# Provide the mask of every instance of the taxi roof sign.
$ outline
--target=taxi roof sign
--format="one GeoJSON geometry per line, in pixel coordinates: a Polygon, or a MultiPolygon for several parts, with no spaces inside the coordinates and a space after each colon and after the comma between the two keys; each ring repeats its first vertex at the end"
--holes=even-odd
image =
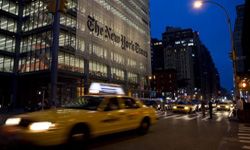
{"type": "Polygon", "coordinates": [[[123,95],[125,94],[123,89],[120,85],[116,84],[102,83],[98,83],[94,82],[96,83],[91,83],[89,90],[89,94],[110,94],[123,95]]]}

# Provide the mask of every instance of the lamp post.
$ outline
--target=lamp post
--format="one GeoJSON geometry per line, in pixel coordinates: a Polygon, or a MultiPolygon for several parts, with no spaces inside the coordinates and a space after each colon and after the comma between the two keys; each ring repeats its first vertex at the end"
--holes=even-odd
{"type": "Polygon", "coordinates": [[[205,3],[209,3],[213,4],[217,6],[221,9],[222,9],[226,16],[228,26],[230,35],[231,48],[231,52],[233,65],[233,78],[234,94],[234,98],[236,101],[236,96],[238,96],[239,92],[238,94],[237,81],[237,77],[236,72],[237,74],[236,55],[234,42],[232,26],[230,17],[229,13],[225,7],[219,3],[215,2],[216,1],[206,0],[198,0],[193,3],[193,7],[197,9],[201,8],[205,3]]]}

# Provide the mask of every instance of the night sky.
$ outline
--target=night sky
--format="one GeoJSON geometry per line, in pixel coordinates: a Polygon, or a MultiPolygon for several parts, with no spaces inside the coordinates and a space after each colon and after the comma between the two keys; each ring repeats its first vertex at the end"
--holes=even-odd
{"type": "MultiPolygon", "coordinates": [[[[230,59],[228,54],[231,50],[230,45],[230,37],[228,25],[226,21],[226,16],[222,10],[222,9],[215,5],[210,3],[205,3],[203,8],[198,10],[192,9],[192,4],[193,0],[150,0],[151,26],[151,37],[161,39],[161,35],[165,30],[165,26],[171,26],[185,28],[191,28],[195,31],[198,31],[202,42],[203,42],[210,52],[216,66],[219,72],[221,81],[221,86],[229,90],[231,90],[233,86],[233,76],[232,63],[230,59]]],[[[244,3],[244,0],[212,0],[219,3],[225,7],[229,12],[233,27],[234,26],[236,15],[236,6],[244,3]]]]}

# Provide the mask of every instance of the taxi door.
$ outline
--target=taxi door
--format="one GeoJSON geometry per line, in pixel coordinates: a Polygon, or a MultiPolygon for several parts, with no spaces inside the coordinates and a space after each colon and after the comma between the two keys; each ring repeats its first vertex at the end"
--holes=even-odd
{"type": "Polygon", "coordinates": [[[100,120],[100,124],[104,130],[103,129],[103,133],[111,133],[119,131],[121,131],[123,127],[125,119],[124,118],[124,114],[122,110],[121,111],[121,106],[119,102],[117,97],[112,97],[111,99],[110,97],[104,109],[103,116],[100,120]]]}
{"type": "Polygon", "coordinates": [[[121,106],[124,114],[125,120],[124,126],[128,129],[133,129],[139,127],[139,125],[141,121],[142,117],[142,113],[141,112],[140,107],[133,98],[127,97],[121,97],[120,100],[122,105],[121,106]]]}

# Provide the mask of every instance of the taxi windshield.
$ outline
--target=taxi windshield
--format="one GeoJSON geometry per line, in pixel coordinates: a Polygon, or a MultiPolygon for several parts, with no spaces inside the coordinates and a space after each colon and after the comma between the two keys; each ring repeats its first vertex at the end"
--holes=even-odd
{"type": "Polygon", "coordinates": [[[71,101],[66,103],[63,105],[62,106],[63,108],[76,109],[80,109],[93,110],[97,110],[98,106],[99,106],[103,99],[103,97],[87,96],[82,96],[84,97],[79,97],[71,101]]]}

